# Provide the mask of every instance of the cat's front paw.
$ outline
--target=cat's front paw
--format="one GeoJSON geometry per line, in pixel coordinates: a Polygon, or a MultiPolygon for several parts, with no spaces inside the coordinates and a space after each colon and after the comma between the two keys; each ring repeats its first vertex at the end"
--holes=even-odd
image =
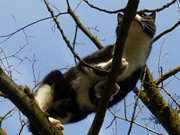
{"type": "MultiPolygon", "coordinates": [[[[104,80],[99,82],[95,85],[95,94],[96,98],[100,99],[102,94],[101,94],[105,88],[107,82],[104,80]]],[[[109,101],[112,101],[117,94],[119,93],[120,87],[116,82],[112,88],[112,93],[110,98],[109,101]]]]}
{"type": "Polygon", "coordinates": [[[58,130],[61,130],[59,131],[64,132],[64,126],[60,120],[50,117],[48,117],[48,118],[51,123],[53,127],[58,128],[58,130]]]}

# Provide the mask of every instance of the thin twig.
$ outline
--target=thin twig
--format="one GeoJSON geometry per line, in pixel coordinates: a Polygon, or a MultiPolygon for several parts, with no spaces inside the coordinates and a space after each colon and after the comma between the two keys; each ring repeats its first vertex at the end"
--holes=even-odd
{"type": "MultiPolygon", "coordinates": [[[[14,53],[7,56],[2,57],[1,60],[4,60],[12,57],[16,58],[21,61],[24,61],[22,59],[17,56],[21,51],[22,53],[22,51],[27,45],[26,44],[21,47],[15,52],[14,53]]],[[[3,50],[2,48],[1,50],[3,50]]]]}
{"type": "Polygon", "coordinates": [[[94,44],[98,49],[102,49],[103,47],[102,43],[98,40],[98,38],[91,33],[82,23],[79,18],[73,11],[71,8],[68,0],[66,0],[68,7],[68,12],[75,22],[76,24],[81,30],[94,44]]]}
{"type": "Polygon", "coordinates": [[[135,118],[136,111],[138,104],[138,100],[139,102],[138,98],[139,99],[137,95],[135,102],[133,111],[131,119],[130,124],[127,135],[130,135],[131,133],[134,122],[135,118]]]}
{"type": "Polygon", "coordinates": [[[31,66],[32,70],[33,80],[34,86],[37,86],[39,81],[38,80],[36,76],[36,72],[34,71],[37,71],[35,67],[37,61],[38,61],[35,56],[35,55],[34,53],[32,60],[32,65],[31,66]]]}
{"type": "MultiPolygon", "coordinates": [[[[158,133],[158,132],[154,130],[149,128],[146,126],[135,121],[132,121],[127,118],[116,115],[114,112],[110,111],[110,112],[114,117],[112,121],[114,121],[115,119],[119,119],[130,123],[133,122],[133,124],[137,125],[138,126],[151,132],[152,133],[159,135],[162,135],[162,133],[158,133]]],[[[111,126],[112,124],[112,123],[111,121],[111,126]]]]}
{"type": "Polygon", "coordinates": [[[112,14],[116,14],[120,12],[123,12],[124,11],[124,7],[123,9],[119,9],[117,10],[111,11],[104,9],[98,7],[93,5],[94,4],[89,3],[89,1],[87,0],[83,0],[88,6],[92,8],[101,12],[112,14]]]}
{"type": "Polygon", "coordinates": [[[180,73],[180,67],[176,67],[175,69],[171,70],[164,74],[162,74],[160,78],[155,81],[156,85],[158,85],[162,82],[169,78],[170,77],[171,77],[178,73],[179,71],[180,73]]]}
{"type": "MultiPolygon", "coordinates": [[[[76,42],[78,31],[78,26],[76,24],[75,30],[74,37],[72,45],[73,45],[73,50],[75,51],[76,42]]],[[[75,56],[74,59],[75,65],[77,65],[77,61],[75,56]]]]}
{"type": "Polygon", "coordinates": [[[0,127],[2,122],[2,121],[8,118],[9,115],[14,111],[15,111],[15,107],[13,108],[7,112],[4,116],[0,118],[0,127]]]}
{"type": "Polygon", "coordinates": [[[24,128],[27,124],[25,121],[21,126],[19,131],[18,134],[18,135],[22,135],[21,134],[24,128]]]}
{"type": "Polygon", "coordinates": [[[153,44],[155,42],[165,35],[172,31],[177,27],[180,25],[180,21],[178,21],[178,22],[173,25],[173,26],[168,29],[167,29],[163,32],[156,36],[152,41],[153,44]]]}
{"type": "Polygon", "coordinates": [[[170,93],[166,90],[164,90],[166,89],[162,87],[161,89],[165,92],[176,105],[180,110],[180,104],[178,103],[177,102],[170,93]]]}
{"type": "MultiPolygon", "coordinates": [[[[28,24],[22,27],[11,33],[5,35],[1,35],[0,38],[6,38],[4,40],[0,42],[0,44],[1,44],[8,40],[13,36],[19,32],[22,31],[27,28],[33,25],[46,20],[52,19],[52,17],[47,17],[43,18],[28,24]]],[[[62,13],[58,13],[58,14],[54,16],[57,17],[61,15],[67,14],[67,12],[63,12],[62,13]]]]}
{"type": "Polygon", "coordinates": [[[149,10],[151,9],[146,9],[139,11],[142,12],[158,12],[163,11],[163,10],[168,8],[176,2],[178,1],[176,0],[171,0],[173,1],[169,2],[161,7],[159,8],[149,10]]]}
{"type": "Polygon", "coordinates": [[[77,53],[76,55],[76,51],[75,53],[73,48],[74,47],[72,47],[70,42],[64,32],[62,28],[61,27],[59,22],[55,16],[53,11],[48,4],[46,0],[43,1],[46,3],[46,6],[48,10],[51,15],[51,16],[53,19],[54,23],[55,23],[58,30],[61,34],[61,35],[67,46],[73,55],[75,57],[83,64],[89,68],[90,68],[96,71],[97,72],[98,72],[105,75],[108,74],[108,71],[106,71],[102,69],[100,69],[96,67],[94,67],[86,63],[85,61],[81,60],[81,59],[78,55],[77,53]]]}
{"type": "Polygon", "coordinates": [[[4,69],[12,77],[12,71],[11,71],[12,65],[9,64],[9,61],[7,57],[6,52],[2,48],[0,48],[1,49],[1,53],[2,53],[3,57],[4,58],[4,61],[0,59],[1,62],[2,63],[2,65],[4,67],[4,69]],[[4,62],[5,61],[5,62],[4,62]]]}
{"type": "Polygon", "coordinates": [[[127,109],[126,98],[122,101],[124,101],[124,117],[127,118],[127,109]]]}

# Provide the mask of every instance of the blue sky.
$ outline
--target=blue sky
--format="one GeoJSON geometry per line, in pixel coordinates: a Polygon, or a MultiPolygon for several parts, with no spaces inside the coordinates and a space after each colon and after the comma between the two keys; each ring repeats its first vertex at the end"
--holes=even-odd
{"type": "MultiPolygon", "coordinates": [[[[21,47],[25,45],[24,49],[18,54],[18,57],[25,59],[22,63],[15,58],[9,58],[7,62],[11,65],[12,75],[13,79],[19,84],[27,85],[32,88],[34,85],[34,81],[32,66],[32,60],[35,59],[37,60],[34,66],[35,70],[36,79],[40,80],[49,72],[54,69],[70,68],[74,64],[74,60],[68,49],[59,34],[56,30],[52,21],[51,20],[47,20],[29,27],[23,31],[26,33],[20,32],[4,43],[0,44],[0,48],[3,49],[7,56],[11,55],[21,47]]],[[[0,5],[0,35],[8,34],[25,25],[42,18],[49,16],[49,14],[42,0],[34,0],[30,1],[18,0],[1,0],[0,5]]],[[[166,71],[180,65],[180,61],[176,58],[180,57],[179,52],[180,48],[179,44],[180,40],[179,36],[180,34],[180,29],[178,28],[154,44],[148,63],[148,64],[156,79],[158,74],[157,65],[159,57],[161,58],[160,65],[163,66],[163,70],[166,71]],[[160,54],[161,47],[163,52],[160,54]]],[[[97,28],[97,30],[91,29],[94,34],[98,36],[98,37],[104,45],[112,44],[115,40],[116,15],[112,15],[98,12],[90,8],[82,2],[76,12],[76,13],[87,27],[92,28],[97,28]]],[[[178,5],[177,4],[162,12],[158,13],[156,22],[157,26],[157,34],[168,28],[180,19],[178,5]]],[[[77,134],[78,135],[85,135],[90,127],[94,115],[90,115],[87,119],[77,123],[65,126],[65,135],[77,134]]],[[[82,32],[79,32],[77,39],[78,44],[76,50],[81,57],[85,56],[96,50],[95,47],[82,32]]],[[[3,128],[7,131],[9,135],[14,135],[18,133],[19,128],[19,118],[17,110],[13,115],[13,116],[4,121],[3,128]]],[[[111,10],[117,9],[125,5],[126,1],[114,0],[115,1],[108,0],[106,1],[94,0],[90,2],[104,8],[111,10]]],[[[68,37],[72,40],[75,28],[72,20],[68,15],[60,17],[60,21],[68,37]]],[[[170,0],[156,0],[156,2],[144,0],[140,1],[139,9],[143,9],[145,8],[150,9],[159,7],[170,0]]],[[[107,129],[104,128],[111,122],[112,116],[108,112],[100,135],[113,135],[113,130],[115,130],[114,123],[111,128],[107,129]]],[[[12,104],[0,97],[0,108],[0,117],[12,108],[12,104]]],[[[166,81],[169,92],[178,94],[178,81],[174,79],[166,81]]],[[[120,135],[125,135],[129,125],[125,122],[119,120],[117,133],[120,135]]],[[[66,11],[66,5],[65,0],[57,1],[59,0],[51,0],[52,4],[61,11],[66,11]]],[[[131,116],[133,106],[131,105],[134,101],[134,94],[132,93],[128,95],[127,100],[130,107],[128,107],[128,115],[131,116]]],[[[150,118],[151,114],[144,106],[144,111],[138,120],[143,123],[145,118],[150,118]]],[[[143,135],[147,133],[144,129],[134,126],[132,133],[132,135],[138,134],[143,135]]],[[[123,103],[118,104],[113,110],[119,110],[118,113],[123,116],[123,103]]],[[[79,2],[79,0],[71,0],[70,3],[73,9],[79,2]]],[[[22,135],[28,135],[27,129],[25,129],[22,135]]],[[[7,66],[6,61],[2,62],[7,66]]],[[[151,129],[154,124],[150,124],[151,129]]],[[[0,57],[4,57],[1,53],[0,57]]],[[[0,39],[1,42],[4,39],[0,39]]]]}

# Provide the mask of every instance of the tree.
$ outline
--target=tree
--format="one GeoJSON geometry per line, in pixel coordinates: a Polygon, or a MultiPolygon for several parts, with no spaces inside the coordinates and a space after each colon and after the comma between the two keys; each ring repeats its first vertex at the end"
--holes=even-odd
{"type": "MultiPolygon", "coordinates": [[[[66,44],[75,61],[81,60],[81,57],[76,53],[81,46],[79,45],[78,41],[85,42],[78,38],[82,36],[85,41],[88,39],[93,43],[87,43],[94,45],[99,49],[103,47],[106,42],[104,42],[98,39],[93,32],[98,34],[98,27],[89,28],[89,30],[82,20],[83,16],[78,17],[77,15],[80,8],[90,10],[90,14],[97,14],[101,13],[101,17],[105,16],[105,21],[106,21],[108,17],[123,11],[125,12],[125,18],[128,23],[123,25],[124,30],[120,33],[124,38],[123,42],[125,42],[127,32],[132,19],[137,10],[137,6],[143,2],[136,0],[130,0],[125,4],[124,9],[121,3],[117,6],[118,10],[103,9],[98,7],[96,4],[92,4],[85,0],[81,1],[77,4],[73,2],[63,1],[66,3],[60,3],[61,4],[68,7],[59,7],[59,2],[51,3],[45,0],[41,4],[45,5],[45,9],[50,16],[45,18],[39,19],[21,28],[10,34],[0,36],[2,40],[1,59],[0,86],[1,96],[9,100],[31,121],[38,126],[43,134],[61,134],[49,124],[46,118],[35,103],[30,89],[26,87],[21,87],[17,85],[18,81],[15,83],[16,79],[18,76],[15,68],[16,62],[22,63],[28,61],[32,68],[32,77],[34,77],[34,86],[36,86],[39,79],[37,79],[38,69],[35,67],[37,62],[34,55],[33,58],[25,57],[19,53],[25,52],[26,46],[34,43],[31,43],[31,37],[28,31],[34,25],[40,22],[41,25],[46,20],[52,20],[51,24],[55,24],[53,28],[55,32],[54,36],[59,36],[62,38],[60,42],[65,41],[61,44],[66,44]],[[17,51],[13,50],[13,54],[9,51],[10,46],[6,47],[2,47],[9,44],[11,39],[15,41],[14,37],[20,33],[25,37],[26,45],[17,49],[17,51]],[[71,27],[75,30],[73,34],[72,31],[66,31],[66,27],[71,27]],[[65,24],[63,24],[63,20],[67,15],[71,20],[66,20],[65,24]]],[[[172,81],[176,80],[178,85],[178,79],[177,74],[180,70],[178,60],[176,60],[177,63],[174,69],[166,72],[166,66],[161,66],[161,54],[159,54],[158,66],[156,68],[159,74],[154,76],[159,79],[153,79],[151,71],[156,63],[152,62],[147,68],[141,83],[134,92],[138,98],[132,99],[134,103],[134,107],[131,106],[131,112],[128,108],[126,99],[124,102],[124,107],[122,104],[117,107],[125,112],[123,117],[110,109],[113,119],[109,126],[112,126],[118,119],[124,120],[128,122],[127,126],[129,126],[126,131],[129,135],[133,130],[134,125],[143,128],[149,132],[156,134],[161,134],[161,131],[156,131],[141,124],[137,123],[139,117],[142,118],[141,113],[148,112],[145,109],[146,106],[154,116],[153,120],[157,120],[160,125],[162,125],[169,134],[176,135],[180,133],[179,114],[178,94],[176,91],[170,95],[171,92],[166,90],[166,80],[173,76],[177,76],[172,81]],[[174,93],[177,93],[174,98],[174,93]],[[170,103],[167,103],[168,99],[170,103]],[[145,107],[142,107],[144,103],[145,107]]],[[[104,116],[106,109],[107,100],[110,95],[110,92],[105,95],[100,105],[94,121],[89,131],[89,135],[93,135],[98,134],[104,119],[104,116]]],[[[153,41],[154,46],[160,46],[161,42],[157,42],[174,30],[177,30],[180,23],[178,20],[176,23],[170,24],[169,20],[167,21],[157,19],[157,23],[162,24],[166,22],[171,26],[163,29],[162,32],[158,32],[153,41]]],[[[169,11],[173,6],[178,5],[178,0],[173,0],[168,3],[163,2],[162,5],[157,4],[155,8],[150,9],[149,4],[144,11],[149,12],[155,11],[158,14],[165,12],[173,12],[169,11]]],[[[109,89],[113,84],[116,77],[116,69],[112,67],[112,71],[110,75],[111,79],[108,82],[109,89]]],[[[90,26],[92,22],[89,17],[85,13],[85,20],[90,21],[90,26]]],[[[61,53],[54,58],[50,60],[59,59],[61,53]]],[[[27,123],[21,120],[22,128],[27,123]]],[[[104,28],[105,23],[101,21],[100,26],[104,28]]],[[[119,50],[123,50],[123,46],[119,46],[119,50]]],[[[121,52],[118,52],[117,56],[121,56],[121,52]]],[[[4,122],[4,117],[2,117],[2,125],[4,122]]],[[[113,35],[111,31],[110,33],[111,37],[113,35]]],[[[45,42],[49,42],[47,40],[43,39],[45,42]]],[[[82,47],[88,48],[88,45],[82,47]]],[[[46,50],[40,50],[41,53],[46,50]]],[[[118,61],[116,57],[113,60],[118,61]]],[[[145,117],[149,117],[151,116],[143,115],[145,117]]],[[[39,30],[41,26],[37,26],[39,30]]],[[[172,50],[176,50],[174,46],[172,50]]],[[[173,36],[176,37],[177,33],[173,36]]],[[[117,38],[116,42],[119,42],[117,38]]],[[[59,40],[55,40],[59,43],[59,40]]],[[[173,88],[177,90],[177,87],[173,88]]],[[[106,91],[109,91],[108,87],[106,91]]],[[[152,124],[156,126],[156,123],[152,124]]],[[[62,64],[61,59],[60,62],[62,64]]],[[[21,133],[21,129],[19,133],[21,133]]]]}

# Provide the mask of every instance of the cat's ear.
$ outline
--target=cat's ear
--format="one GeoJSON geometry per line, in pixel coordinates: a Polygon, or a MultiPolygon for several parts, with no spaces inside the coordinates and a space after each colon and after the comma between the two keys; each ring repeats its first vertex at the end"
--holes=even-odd
{"type": "Polygon", "coordinates": [[[123,14],[119,13],[117,15],[117,23],[116,32],[116,36],[117,38],[120,28],[123,18],[123,14]]]}
{"type": "Polygon", "coordinates": [[[121,23],[123,19],[123,14],[119,13],[118,12],[117,19],[118,24],[122,24],[121,23]]]}

